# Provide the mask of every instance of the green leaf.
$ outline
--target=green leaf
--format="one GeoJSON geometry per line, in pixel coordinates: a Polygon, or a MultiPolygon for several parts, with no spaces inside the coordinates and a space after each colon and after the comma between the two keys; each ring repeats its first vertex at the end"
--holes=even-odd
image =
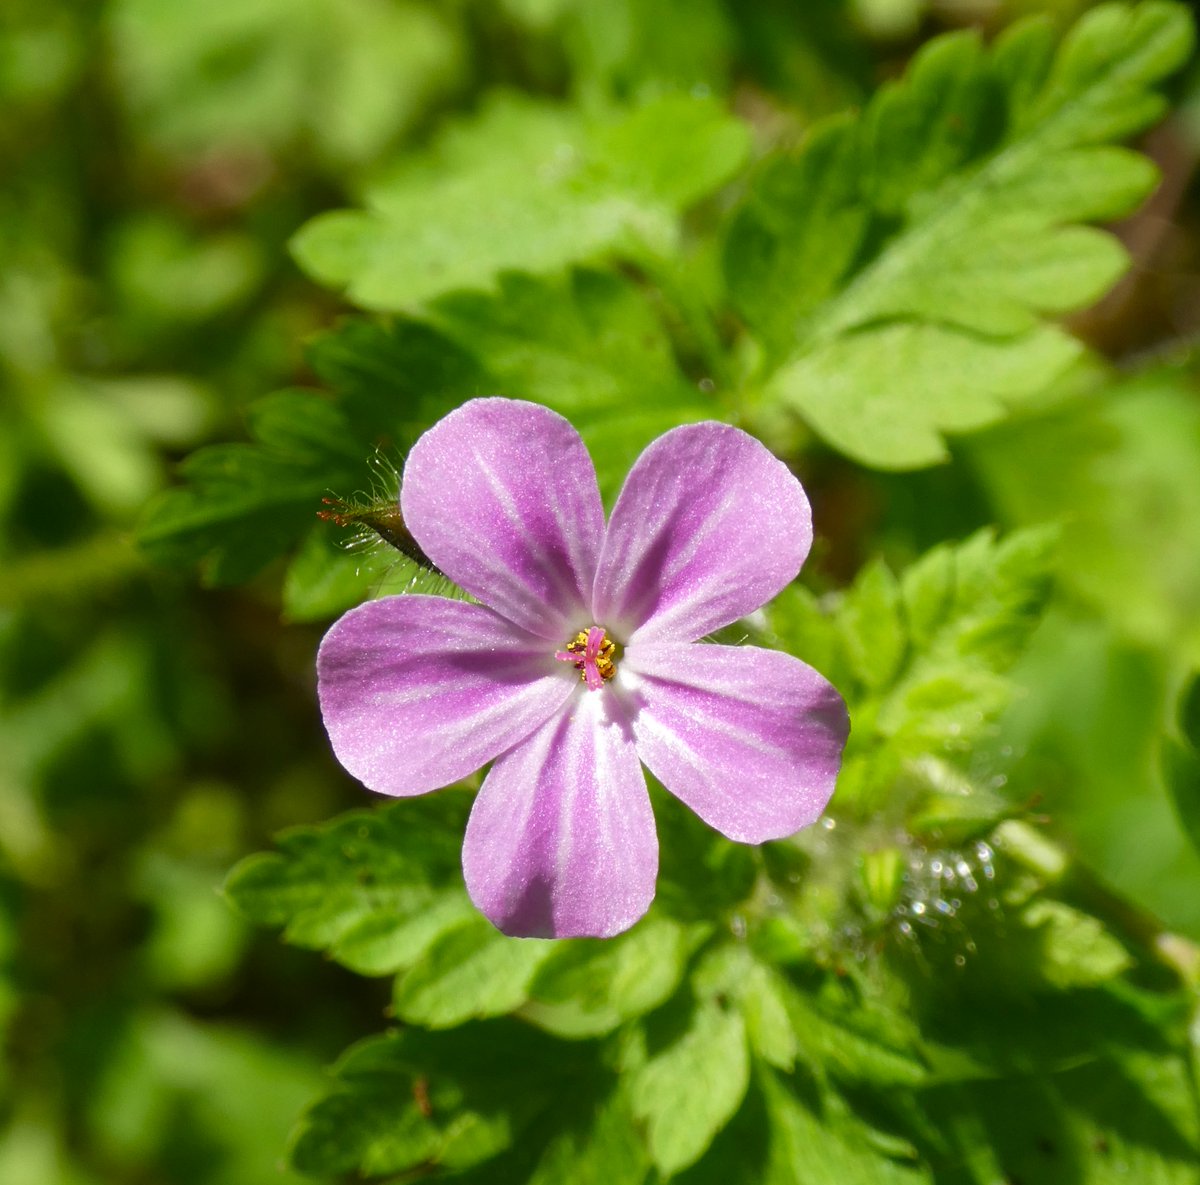
{"type": "Polygon", "coordinates": [[[521,1014],[543,1028],[566,1038],[605,1034],[627,1020],[651,1011],[668,999],[680,984],[689,951],[689,933],[670,919],[648,918],[626,933],[612,939],[562,941],[538,971],[521,1014]]]}
{"type": "Polygon", "coordinates": [[[938,725],[922,729],[921,716],[941,705],[940,724],[960,726],[949,731],[960,737],[993,718],[1008,699],[995,677],[1004,673],[1020,656],[1049,598],[1057,529],[1026,529],[997,542],[990,530],[981,531],[956,548],[942,547],[930,552],[901,578],[901,593],[909,612],[914,645],[911,659],[881,707],[877,724],[889,736],[910,728],[925,736],[937,733],[938,725]],[[948,686],[961,696],[957,706],[946,698],[948,686]]]}
{"type": "Polygon", "coordinates": [[[741,982],[738,1000],[745,1019],[750,1046],[763,1061],[780,1070],[789,1071],[794,1067],[799,1047],[799,1042],[787,1004],[787,989],[782,977],[772,968],[756,961],[752,963],[741,982]]]}
{"type": "MultiPolygon", "coordinates": [[[[868,565],[842,599],[819,604],[806,594],[792,590],[767,611],[771,626],[785,646],[817,665],[848,696],[855,725],[851,736],[848,772],[856,777],[892,778],[903,762],[944,756],[947,746],[961,750],[985,731],[1010,702],[1012,687],[1005,673],[1023,652],[1049,598],[1056,529],[1031,528],[999,540],[986,528],[959,545],[941,545],[922,556],[896,580],[880,561],[868,565]],[[865,756],[881,763],[875,775],[854,774],[854,765],[865,756]]],[[[946,779],[928,777],[923,778],[931,790],[946,779]]],[[[849,801],[849,782],[842,781],[842,802],[849,801]]]]}
{"type": "Polygon", "coordinates": [[[1191,43],[1191,21],[1182,5],[1149,0],[1134,7],[1111,3],[1087,13],[1053,56],[1047,28],[1037,22],[1014,26],[986,53],[972,34],[954,34],[931,41],[917,54],[903,83],[882,89],[858,120],[840,119],[815,131],[803,151],[765,163],[729,228],[725,250],[725,274],[739,310],[767,347],[766,397],[797,411],[834,447],[862,462],[885,468],[913,468],[945,458],[944,434],[969,431],[1005,417],[1009,406],[1045,388],[1071,361],[1079,347],[1040,323],[1042,315],[1068,312],[1095,301],[1125,269],[1125,254],[1109,235],[1075,224],[1127,214],[1153,187],[1156,172],[1144,158],[1105,143],[1130,135],[1158,117],[1164,104],[1154,88],[1186,59],[1191,43]]]}
{"type": "Polygon", "coordinates": [[[919,1185],[934,1180],[929,1173],[921,1169],[897,1163],[872,1144],[869,1132],[862,1124],[830,1115],[818,1115],[804,1102],[785,1088],[774,1075],[764,1071],[762,1077],[767,1109],[771,1122],[768,1162],[762,1179],[765,1185],[919,1185]]]}
{"type": "Polygon", "coordinates": [[[551,1114],[542,1118],[539,1125],[548,1131],[549,1139],[535,1171],[523,1181],[524,1185],[640,1185],[647,1177],[649,1169],[645,1150],[623,1091],[618,1088],[575,1128],[562,1123],[560,1116],[551,1114]]]}
{"type": "Polygon", "coordinates": [[[541,402],[567,416],[582,434],[593,457],[604,496],[613,498],[633,461],[652,439],[680,423],[713,417],[720,412],[681,374],[670,335],[650,294],[627,279],[595,270],[573,269],[559,276],[539,277],[517,272],[500,273],[495,293],[457,293],[441,298],[427,312],[432,325],[447,339],[474,354],[485,376],[476,387],[492,393],[541,402]],[[636,386],[637,400],[631,403],[631,384],[636,386]]]}
{"type": "Polygon", "coordinates": [[[294,945],[327,951],[337,961],[365,975],[384,975],[415,963],[446,932],[476,917],[462,886],[459,851],[465,812],[461,796],[448,791],[436,797],[407,802],[372,812],[354,811],[320,827],[292,829],[279,837],[280,852],[250,856],[232,871],[225,885],[226,895],[241,912],[260,924],[284,927],[284,938],[294,945]]]}
{"type": "Polygon", "coordinates": [[[336,1068],[336,1089],[307,1113],[294,1136],[291,1155],[294,1167],[315,1177],[354,1172],[367,1176],[382,1176],[435,1166],[458,1171],[488,1162],[528,1137],[548,1144],[554,1135],[572,1133],[580,1143],[586,1142],[589,1125],[599,1125],[601,1138],[612,1141],[611,1125],[592,1117],[611,1084],[592,1058],[525,1025],[499,1020],[438,1034],[414,1029],[371,1039],[349,1050],[336,1068]]]}
{"type": "Polygon", "coordinates": [[[783,980],[776,980],[797,1039],[797,1059],[809,1065],[816,1074],[846,1085],[872,1084],[895,1088],[914,1086],[926,1080],[930,1073],[916,1026],[907,1018],[881,1004],[859,998],[852,986],[831,982],[820,983],[818,991],[803,991],[783,980]]]}
{"type": "Polygon", "coordinates": [[[1098,919],[1057,901],[1042,898],[1030,903],[1022,912],[1020,922],[1036,934],[1040,948],[1040,957],[1037,962],[1038,971],[1053,987],[1066,988],[1096,985],[1117,976],[1132,965],[1133,960],[1122,944],[1109,933],[1098,919]]]}
{"type": "Polygon", "coordinates": [[[1167,736],[1163,742],[1163,762],[1165,778],[1181,822],[1195,847],[1200,851],[1200,678],[1193,678],[1181,697],[1179,715],[1179,736],[1167,736]]]}
{"type": "Polygon", "coordinates": [[[434,8],[407,0],[382,6],[366,0],[261,0],[250,7],[236,0],[215,0],[201,9],[160,0],[117,0],[109,14],[121,98],[136,116],[138,130],[162,151],[195,157],[233,143],[260,145],[276,154],[305,145],[330,169],[372,160],[396,134],[409,128],[431,102],[452,87],[462,67],[463,48],[453,22],[434,8]]]}
{"type": "Polygon", "coordinates": [[[660,1050],[654,1051],[636,1073],[631,1090],[634,1113],[646,1126],[646,1135],[651,1158],[663,1174],[670,1175],[690,1165],[701,1156],[714,1137],[736,1111],[746,1091],[749,1079],[749,1061],[744,1020],[739,1012],[713,999],[698,1001],[686,1020],[686,1028],[660,1050]]]}
{"type": "Polygon", "coordinates": [[[211,446],[194,453],[180,468],[188,484],[162,492],[146,509],[138,536],[139,544],[157,562],[173,564],[200,562],[207,580],[217,585],[247,580],[269,560],[294,543],[310,527],[324,495],[331,487],[353,483],[361,465],[360,449],[340,408],[316,395],[299,391],[280,393],[261,400],[249,409],[250,431],[256,443],[211,446]]]}
{"type": "Polygon", "coordinates": [[[904,321],[857,330],[819,342],[796,355],[773,375],[767,389],[768,398],[781,400],[799,412],[830,445],[849,456],[881,469],[912,469],[947,459],[943,432],[968,432],[996,422],[1008,414],[1009,405],[1044,391],[1082,353],[1079,344],[1060,331],[1046,326],[1012,340],[999,340],[938,324],[904,321]]]}
{"type": "Polygon", "coordinates": [[[553,954],[556,944],[551,940],[510,938],[496,930],[485,918],[475,916],[442,933],[427,949],[418,963],[397,979],[393,1002],[397,1015],[408,1022],[434,1028],[454,1027],[470,1019],[497,1016],[516,1010],[527,998],[538,968],[553,954]]]}
{"type": "MultiPolygon", "coordinates": [[[[290,390],[261,399],[247,409],[252,442],[212,446],[195,451],[180,467],[185,484],[162,492],[144,511],[137,541],[153,559],[164,564],[200,564],[208,582],[225,585],[248,580],[269,562],[307,537],[308,543],[289,576],[286,609],[297,620],[335,613],[362,599],[363,589],[380,585],[375,572],[389,572],[388,560],[382,557],[365,566],[341,559],[322,572],[319,558],[330,546],[314,534],[341,541],[337,526],[315,523],[325,497],[368,491],[381,501],[394,503],[400,490],[397,467],[388,460],[483,381],[479,367],[468,353],[424,323],[398,319],[388,327],[353,320],[318,338],[309,350],[312,367],[333,388],[335,397],[290,390]]],[[[413,565],[406,563],[392,574],[398,583],[417,577],[413,565]]],[[[422,582],[422,592],[450,592],[449,582],[422,582]]]]}
{"type": "Polygon", "coordinates": [[[612,253],[638,253],[644,246],[664,252],[677,244],[679,213],[727,179],[743,160],[747,147],[747,132],[711,99],[666,95],[615,119],[587,121],[574,110],[511,96],[493,97],[475,118],[442,134],[425,158],[401,164],[367,193],[367,210],[325,213],[304,226],[292,242],[299,265],[322,284],[345,289],[350,299],[364,308],[402,310],[456,289],[489,289],[500,271],[517,268],[540,273],[612,253]]]}
{"type": "Polygon", "coordinates": [[[1122,1051],[1055,1073],[1025,1074],[931,1090],[921,1099],[934,1126],[961,1147],[957,1157],[970,1158],[974,1170],[968,1181],[988,1182],[1004,1176],[1033,1185],[1060,1185],[1065,1180],[1111,1185],[1134,1180],[1152,1185],[1194,1185],[1200,1150],[1196,1129],[1196,1098],[1183,1061],[1173,1050],[1122,1051]]]}
{"type": "Polygon", "coordinates": [[[869,688],[890,687],[899,669],[905,652],[905,637],[902,620],[898,583],[882,559],[870,563],[860,574],[843,600],[838,618],[843,648],[847,660],[858,679],[869,688]]]}
{"type": "Polygon", "coordinates": [[[395,318],[388,326],[354,318],[317,338],[308,351],[312,367],[334,392],[333,400],[309,392],[270,397],[250,407],[257,443],[201,448],[182,468],[187,484],[167,492],[146,510],[139,540],[156,560],[172,563],[201,562],[210,581],[227,584],[246,579],[281,552],[301,543],[284,580],[284,612],[291,620],[320,620],[384,591],[454,592],[449,582],[425,571],[364,529],[357,538],[328,523],[313,524],[325,498],[334,493],[353,503],[363,490],[372,502],[396,503],[402,450],[463,399],[481,392],[537,400],[565,414],[578,427],[595,460],[603,495],[612,500],[635,458],[652,439],[680,423],[713,417],[716,410],[680,372],[673,339],[651,294],[627,278],[575,268],[548,278],[505,272],[496,293],[455,293],[436,302],[425,320],[395,318]],[[631,375],[636,375],[640,398],[633,408],[629,401],[631,375]]]}
{"type": "Polygon", "coordinates": [[[1060,545],[1062,581],[1127,633],[1154,648],[1165,647],[1194,666],[1200,665],[1200,619],[1194,609],[1200,598],[1200,415],[1193,376],[1184,369],[1156,368],[1109,385],[1100,398],[1067,400],[1048,413],[1015,421],[971,441],[972,463],[1004,520],[1016,524],[1062,520],[1060,545]]]}
{"type": "Polygon", "coordinates": [[[802,590],[788,589],[766,611],[772,639],[816,666],[846,697],[853,725],[840,775],[834,810],[845,817],[888,817],[918,835],[936,829],[963,839],[980,836],[1013,810],[1011,801],[986,788],[968,764],[973,747],[994,734],[997,721],[1014,700],[1015,683],[1007,672],[1025,649],[1050,597],[1055,528],[1027,529],[999,541],[986,529],[960,544],[938,546],[919,559],[896,580],[878,560],[865,568],[847,593],[818,601],[802,590]]]}

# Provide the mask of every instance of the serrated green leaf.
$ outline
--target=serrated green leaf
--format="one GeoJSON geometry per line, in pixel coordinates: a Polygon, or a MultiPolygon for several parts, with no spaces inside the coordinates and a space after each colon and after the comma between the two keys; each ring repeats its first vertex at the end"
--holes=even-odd
{"type": "Polygon", "coordinates": [[[651,1158],[662,1173],[672,1175],[697,1160],[740,1105],[750,1078],[745,1026],[741,1013],[712,999],[698,1002],[687,1019],[687,1028],[664,1048],[652,1054],[638,1070],[632,1086],[632,1105],[636,1117],[646,1124],[646,1136],[651,1158]]]}
{"type": "Polygon", "coordinates": [[[384,310],[406,309],[456,289],[490,289],[498,272],[515,267],[541,273],[615,252],[670,249],[676,243],[678,213],[730,176],[746,156],[747,132],[711,99],[666,95],[615,119],[590,123],[573,110],[510,96],[492,98],[477,117],[444,133],[425,159],[401,165],[367,194],[367,210],[325,213],[302,228],[292,243],[299,264],[320,282],[343,289],[361,307],[384,310]],[[681,152],[688,167],[678,168],[681,152]]]}
{"type": "Polygon", "coordinates": [[[915,1086],[926,1080],[930,1073],[915,1025],[909,1019],[879,1006],[856,999],[850,989],[831,983],[821,993],[802,992],[793,985],[777,980],[797,1041],[797,1058],[819,1074],[845,1084],[865,1083],[895,1087],[915,1086]]]}
{"type": "Polygon", "coordinates": [[[801,152],[768,157],[755,173],[741,211],[728,230],[725,246],[725,279],[736,306],[773,352],[786,353],[793,345],[797,322],[832,296],[855,260],[870,223],[870,210],[858,200],[857,144],[848,131],[849,121],[844,115],[816,127],[801,152]]]}
{"type": "Polygon", "coordinates": [[[891,740],[894,759],[939,753],[948,740],[961,747],[1008,704],[1012,688],[1005,674],[1022,652],[1050,595],[1056,529],[1040,528],[1017,532],[1000,541],[987,529],[955,546],[943,545],[918,558],[897,581],[879,561],[867,566],[841,600],[822,607],[808,594],[789,589],[768,611],[772,627],[788,647],[817,664],[849,695],[856,710],[852,749],[856,754],[875,733],[891,740]]]}
{"type": "Polygon", "coordinates": [[[524,272],[502,272],[496,279],[496,293],[455,293],[441,298],[427,311],[430,322],[445,339],[478,358],[492,388],[502,394],[544,402],[574,419],[606,412],[628,399],[630,376],[636,374],[641,398],[660,406],[664,422],[686,408],[703,405],[696,391],[681,375],[660,316],[646,291],[618,275],[577,267],[557,275],[541,277],[524,272]]]}
{"type": "Polygon", "coordinates": [[[750,1049],[769,1064],[788,1070],[794,1066],[797,1048],[797,1038],[787,1006],[788,984],[774,968],[754,957],[746,944],[725,942],[713,945],[704,951],[692,973],[692,989],[697,996],[734,1004],[743,1015],[750,1049]]]}
{"type": "Polygon", "coordinates": [[[469,344],[459,344],[426,322],[397,316],[385,323],[359,318],[346,318],[333,330],[314,339],[306,353],[314,372],[339,395],[344,413],[359,437],[383,451],[384,458],[398,467],[400,455],[428,425],[466,398],[487,387],[486,377],[469,344]]]}
{"type": "Polygon", "coordinates": [[[933,1182],[933,1177],[927,1170],[898,1163],[872,1145],[862,1125],[818,1115],[768,1072],[762,1076],[767,1109],[771,1122],[768,1160],[763,1178],[764,1185],[920,1185],[933,1182]]]}
{"type": "Polygon", "coordinates": [[[307,1112],[293,1137],[291,1162],[304,1173],[319,1176],[355,1172],[365,1176],[384,1176],[436,1165],[446,1170],[461,1170],[492,1161],[541,1124],[543,1138],[584,1127],[611,1082],[590,1059],[572,1056],[573,1047],[512,1021],[498,1021],[435,1034],[411,1028],[397,1034],[369,1039],[348,1051],[336,1068],[336,1089],[307,1112]]]}
{"type": "Polygon", "coordinates": [[[1021,923],[1037,936],[1041,954],[1037,969],[1050,985],[1060,988],[1091,986],[1115,977],[1132,965],[1133,960],[1123,945],[1107,932],[1100,920],[1057,901],[1039,897],[1021,912],[1021,923]]]}
{"type": "Polygon", "coordinates": [[[574,269],[560,276],[540,277],[512,271],[499,275],[494,293],[456,293],[439,299],[429,310],[429,320],[445,338],[474,353],[485,376],[479,386],[489,392],[541,402],[567,416],[581,433],[593,457],[604,497],[612,499],[639,452],[656,436],[681,423],[714,417],[718,410],[680,373],[670,338],[649,293],[625,278],[593,270],[574,269]]]}
{"type": "Polygon", "coordinates": [[[1061,331],[1046,326],[1011,340],[989,338],[936,323],[898,321],[831,337],[796,355],[773,375],[766,389],[766,398],[782,400],[798,411],[835,449],[882,469],[906,469],[932,464],[947,459],[943,432],[968,432],[996,422],[1008,414],[1009,406],[1043,391],[1080,356],[1081,346],[1061,331]]]}
{"type": "Polygon", "coordinates": [[[724,268],[739,309],[768,345],[768,368],[783,359],[782,369],[765,383],[768,398],[792,408],[841,452],[882,468],[915,468],[944,458],[944,434],[969,431],[1004,417],[1010,405],[1045,387],[1072,359],[1076,346],[1039,328],[1041,316],[1080,308],[1099,297],[1127,266],[1124,254],[1111,237],[1077,223],[1126,213],[1149,192],[1156,174],[1147,161],[1107,144],[1145,126],[1161,113],[1162,99],[1153,89],[1186,58],[1191,42],[1191,24],[1182,6],[1151,1],[1134,6],[1109,4],[1085,15],[1052,59],[1043,25],[1017,26],[986,53],[971,34],[951,34],[928,43],[915,58],[904,81],[880,92],[857,122],[841,120],[814,133],[806,150],[764,168],[729,228],[724,268]],[[807,267],[824,242],[844,243],[822,266],[807,267]]]}
{"type": "Polygon", "coordinates": [[[146,509],[138,536],[139,545],[156,561],[166,563],[201,563],[207,579],[216,584],[235,583],[249,578],[309,529],[329,487],[353,482],[361,466],[360,449],[341,410],[329,401],[309,392],[284,392],[263,399],[249,409],[250,430],[257,443],[209,446],[193,454],[180,469],[189,484],[163,492],[146,509]]]}
{"type": "Polygon", "coordinates": [[[464,811],[458,796],[448,792],[438,797],[370,812],[354,812],[319,827],[296,829],[279,837],[280,852],[250,856],[232,871],[225,885],[226,895],[242,913],[261,924],[284,927],[285,940],[299,946],[326,950],[337,961],[364,974],[383,975],[414,963],[444,932],[475,916],[461,883],[459,852],[464,811]]]}
{"type": "MultiPolygon", "coordinates": [[[[180,466],[186,484],[165,491],[145,509],[138,537],[140,545],[156,561],[169,564],[200,563],[208,580],[219,585],[247,580],[273,559],[305,538],[309,541],[288,580],[286,611],[296,619],[311,619],[347,608],[382,583],[370,570],[376,565],[401,583],[417,575],[410,563],[395,572],[382,552],[368,566],[339,557],[326,568],[316,558],[345,535],[333,523],[320,524],[325,539],[313,528],[326,496],[368,496],[392,503],[398,496],[401,453],[431,423],[483,384],[483,372],[471,355],[427,324],[398,318],[389,326],[350,320],[318,338],[309,349],[313,369],[334,388],[334,398],[303,391],[277,393],[250,405],[247,414],[253,442],[201,448],[180,466]]],[[[448,581],[421,581],[421,592],[452,592],[448,581]]]]}
{"type": "Polygon", "coordinates": [[[887,687],[893,682],[904,657],[905,637],[900,611],[899,587],[895,578],[881,559],[870,563],[860,574],[842,602],[838,620],[843,650],[855,675],[868,688],[887,687]]]}
{"type": "Polygon", "coordinates": [[[326,495],[395,502],[404,450],[430,425],[468,397],[484,392],[540,401],[573,419],[594,457],[603,495],[611,500],[640,451],[656,436],[683,422],[713,417],[715,409],[680,372],[669,335],[649,293],[626,278],[579,269],[549,278],[506,272],[496,294],[458,293],[438,301],[425,321],[399,317],[386,325],[348,319],[310,345],[309,360],[336,398],[300,393],[268,398],[250,409],[259,439],[254,443],[198,450],[182,469],[188,484],[168,492],[146,511],[141,537],[144,548],[163,562],[204,562],[211,580],[230,583],[247,578],[280,553],[304,539],[284,581],[284,612],[292,620],[325,619],[370,596],[402,591],[453,594],[451,583],[424,571],[384,544],[345,552],[346,532],[330,523],[312,525],[326,495]],[[630,406],[630,375],[637,375],[639,401],[630,406]]]}
{"type": "Polygon", "coordinates": [[[626,1020],[642,1015],[663,1003],[678,988],[689,951],[689,936],[685,928],[670,919],[648,918],[623,935],[607,940],[577,940],[560,944],[538,971],[521,1014],[540,1026],[563,1037],[593,1036],[609,1032],[626,1020]]]}
{"type": "Polygon", "coordinates": [[[434,1028],[451,1028],[471,1019],[499,1016],[514,1010],[527,1000],[537,969],[553,954],[556,944],[551,940],[511,938],[498,932],[486,919],[475,916],[442,933],[423,954],[422,960],[397,979],[393,1000],[396,1014],[408,1022],[434,1028]]]}
{"type": "Polygon", "coordinates": [[[753,1051],[767,1063],[783,1071],[789,1071],[794,1067],[799,1044],[786,1004],[786,990],[777,972],[761,963],[754,962],[740,985],[739,1004],[745,1017],[748,1040],[753,1051]]]}
{"type": "Polygon", "coordinates": [[[901,593],[922,643],[880,706],[875,725],[887,736],[908,735],[914,743],[949,738],[961,743],[998,715],[1010,699],[1010,687],[1003,675],[1020,654],[1048,598],[1055,530],[1031,530],[1014,534],[999,542],[986,529],[952,550],[936,549],[901,580],[901,593]]]}
{"type": "Polygon", "coordinates": [[[837,808],[848,814],[902,813],[905,826],[919,833],[940,825],[960,839],[979,835],[1010,812],[1011,806],[947,760],[950,754],[967,755],[1013,701],[1014,684],[1007,673],[1026,646],[1049,600],[1056,529],[1043,528],[1018,532],[999,542],[987,529],[958,545],[937,547],[918,560],[895,582],[871,564],[845,596],[819,604],[806,594],[786,591],[767,612],[772,630],[786,646],[815,663],[847,696],[854,725],[839,777],[837,808]]]}
{"type": "Polygon", "coordinates": [[[535,1170],[527,1179],[527,1185],[640,1185],[649,1174],[649,1164],[627,1100],[618,1088],[577,1128],[562,1124],[559,1116],[549,1128],[551,1136],[535,1170]]]}
{"type": "Polygon", "coordinates": [[[1200,1149],[1196,1133],[1196,1100],[1182,1060],[1173,1050],[1123,1051],[1053,1074],[1023,1075],[932,1090],[921,1098],[934,1124],[960,1146],[959,1157],[972,1159],[975,1169],[970,1181],[994,1181],[997,1171],[1032,1185],[1058,1185],[1066,1179],[1113,1185],[1134,1180],[1152,1185],[1194,1185],[1200,1149]]]}

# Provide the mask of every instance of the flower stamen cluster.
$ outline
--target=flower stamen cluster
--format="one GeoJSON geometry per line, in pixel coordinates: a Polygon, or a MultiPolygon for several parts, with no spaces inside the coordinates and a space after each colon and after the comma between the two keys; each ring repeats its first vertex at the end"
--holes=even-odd
{"type": "Polygon", "coordinates": [[[556,660],[572,663],[580,673],[580,677],[590,690],[599,690],[604,682],[611,681],[616,675],[615,655],[617,646],[607,635],[603,627],[591,626],[587,630],[579,631],[575,638],[563,650],[555,651],[556,660]]]}

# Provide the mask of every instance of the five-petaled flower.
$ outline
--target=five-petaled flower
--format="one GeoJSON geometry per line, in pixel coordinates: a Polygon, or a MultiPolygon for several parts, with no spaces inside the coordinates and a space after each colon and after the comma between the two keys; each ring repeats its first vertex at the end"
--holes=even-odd
{"type": "Polygon", "coordinates": [[[494,398],[470,401],[428,430],[412,449],[403,474],[400,511],[409,530],[437,567],[481,604],[411,594],[378,599],[349,611],[327,632],[318,659],[320,703],[334,751],[345,768],[371,789],[387,795],[414,796],[448,785],[493,761],[473,805],[464,840],[463,865],[469,896],[502,931],[519,936],[611,936],[643,916],[654,897],[659,847],[642,764],[706,822],[733,840],[756,843],[787,836],[818,819],[832,793],[849,724],[842,698],[822,676],[795,657],[750,645],[726,646],[699,640],[762,606],[796,576],[811,544],[811,511],[799,481],[760,442],[732,426],[709,422],[677,427],[653,442],[633,465],[606,524],[591,458],[575,429],[557,413],[531,403],[494,398]]]}

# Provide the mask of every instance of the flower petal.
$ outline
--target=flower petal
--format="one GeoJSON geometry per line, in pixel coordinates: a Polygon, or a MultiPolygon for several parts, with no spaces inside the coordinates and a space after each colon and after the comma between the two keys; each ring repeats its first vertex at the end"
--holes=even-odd
{"type": "Polygon", "coordinates": [[[589,623],[591,587],[604,531],[604,515],[592,462],[577,431],[559,414],[529,402],[490,398],[469,401],[434,425],[415,444],[406,463],[401,490],[401,510],[407,527],[437,567],[451,580],[510,620],[540,637],[561,641],[565,634],[589,623]]]}
{"type": "Polygon", "coordinates": [[[523,632],[487,608],[437,597],[405,595],[365,603],[344,615],[325,635],[318,656],[318,689],[323,719],[337,758],[348,771],[377,793],[403,796],[423,793],[461,779],[527,736],[556,712],[578,685],[573,671],[563,673],[544,641],[523,632]]]}
{"type": "Polygon", "coordinates": [[[477,797],[466,830],[463,852],[464,877],[472,900],[504,933],[517,936],[564,937],[583,936],[608,937],[628,928],[647,911],[654,895],[657,870],[657,838],[647,788],[628,727],[612,695],[579,687],[569,706],[494,764],[477,797]]]}
{"type": "Polygon", "coordinates": [[[700,423],[673,429],[651,444],[634,464],[614,507],[598,569],[593,598],[595,620],[624,638],[694,640],[759,608],[795,577],[812,544],[811,511],[800,482],[761,443],[738,429],[718,423],[700,423]]]}
{"type": "Polygon", "coordinates": [[[703,644],[640,644],[627,650],[619,677],[638,709],[632,719],[639,757],[664,786],[709,824],[733,840],[755,843],[782,838],[817,820],[832,795],[849,726],[845,705],[835,688],[816,671],[791,655],[750,646],[735,647],[703,644]]]}

